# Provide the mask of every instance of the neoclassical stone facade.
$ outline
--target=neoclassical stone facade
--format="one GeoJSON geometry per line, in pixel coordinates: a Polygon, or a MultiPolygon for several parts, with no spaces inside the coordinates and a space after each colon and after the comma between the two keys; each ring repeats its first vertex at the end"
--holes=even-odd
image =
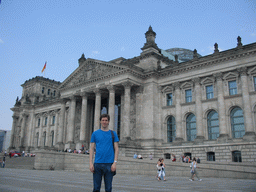
{"type": "Polygon", "coordinates": [[[16,100],[15,106],[11,109],[13,113],[13,120],[11,142],[11,148],[30,151],[36,149],[63,150],[67,148],[80,149],[83,144],[88,149],[90,142],[90,137],[93,131],[100,128],[99,118],[101,113],[108,113],[110,117],[110,129],[117,131],[120,139],[120,153],[124,156],[131,156],[136,152],[146,156],[152,153],[155,157],[164,156],[168,158],[170,154],[181,155],[200,156],[202,160],[215,161],[256,161],[255,113],[256,109],[256,43],[243,46],[238,36],[236,48],[219,52],[217,42],[213,54],[200,57],[194,49],[193,59],[183,62],[175,55],[166,57],[167,52],[161,51],[155,42],[156,33],[150,27],[145,34],[146,41],[139,56],[130,59],[118,58],[108,62],[82,57],[78,60],[79,66],[63,83],[41,77],[36,77],[27,81],[22,85],[23,89],[22,98],[16,100]]]}

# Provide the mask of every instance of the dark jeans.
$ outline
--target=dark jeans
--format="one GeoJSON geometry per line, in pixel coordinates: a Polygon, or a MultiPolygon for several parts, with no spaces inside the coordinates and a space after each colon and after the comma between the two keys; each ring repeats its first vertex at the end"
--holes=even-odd
{"type": "Polygon", "coordinates": [[[111,172],[111,169],[112,163],[94,163],[94,168],[93,179],[94,187],[93,192],[100,192],[101,185],[102,181],[102,176],[104,176],[105,190],[107,192],[111,192],[112,190],[112,186],[113,172],[111,172]]]}

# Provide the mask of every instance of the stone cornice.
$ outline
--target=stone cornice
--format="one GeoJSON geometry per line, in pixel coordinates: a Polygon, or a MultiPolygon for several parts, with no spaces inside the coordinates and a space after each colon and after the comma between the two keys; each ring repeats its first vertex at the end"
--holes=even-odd
{"type": "MultiPolygon", "coordinates": [[[[88,64],[102,65],[114,68],[117,68],[121,70],[119,71],[113,72],[113,73],[87,80],[72,86],[65,87],[76,75],[77,74],[85,68],[82,67],[77,69],[80,69],[78,70],[77,70],[70,75],[70,78],[67,78],[59,88],[61,92],[62,91],[72,88],[75,88],[81,86],[90,85],[98,81],[106,80],[110,78],[128,73],[129,73],[134,76],[139,78],[143,78],[143,74],[126,66],[118,65],[111,63],[100,63],[97,61],[95,61],[87,59],[88,64]]],[[[86,66],[84,63],[82,66],[86,66]]]]}
{"type": "Polygon", "coordinates": [[[256,54],[256,50],[254,50],[246,52],[246,48],[248,47],[249,48],[254,45],[255,47],[256,43],[252,45],[244,46],[243,49],[239,49],[239,50],[236,48],[231,50],[223,51],[225,52],[220,52],[216,58],[214,55],[211,55],[199,58],[195,61],[192,60],[185,63],[182,63],[177,66],[173,67],[169,67],[165,68],[165,72],[162,72],[160,75],[161,77],[175,75],[192,70],[196,70],[196,69],[205,67],[215,65],[222,62],[236,60],[245,57],[252,56],[256,54]]]}
{"type": "Polygon", "coordinates": [[[50,78],[45,78],[41,76],[37,76],[33,78],[25,81],[25,83],[21,85],[23,87],[28,86],[34,83],[35,82],[41,82],[46,84],[59,86],[61,83],[61,82],[49,79],[50,78]]]}

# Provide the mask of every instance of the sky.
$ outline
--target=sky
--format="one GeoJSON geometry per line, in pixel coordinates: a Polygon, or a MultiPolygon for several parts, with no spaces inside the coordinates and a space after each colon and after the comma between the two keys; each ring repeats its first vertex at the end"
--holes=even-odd
{"type": "Polygon", "coordinates": [[[160,49],[180,48],[197,49],[198,53],[205,56],[213,53],[214,44],[218,43],[220,51],[236,48],[237,42],[237,37],[241,36],[243,45],[250,44],[256,42],[256,0],[129,0],[47,0],[1,0],[0,9],[0,113],[0,130],[11,130],[13,112],[9,109],[14,106],[17,96],[22,97],[22,83],[36,76],[42,76],[62,82],[78,67],[78,60],[84,52],[86,58],[108,61],[121,57],[128,59],[140,55],[141,49],[146,41],[145,33],[151,25],[156,34],[156,43],[160,49]],[[44,73],[40,73],[46,61],[47,65],[44,73]]]}

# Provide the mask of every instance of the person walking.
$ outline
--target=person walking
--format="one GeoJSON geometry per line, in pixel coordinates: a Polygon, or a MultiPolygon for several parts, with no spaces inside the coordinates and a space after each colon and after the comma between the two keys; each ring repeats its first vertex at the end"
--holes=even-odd
{"type": "Polygon", "coordinates": [[[163,160],[164,159],[160,158],[157,163],[157,168],[158,176],[157,177],[159,182],[162,178],[162,176],[165,182],[165,172],[164,168],[165,164],[164,165],[163,160]]]}
{"type": "Polygon", "coordinates": [[[6,158],[4,155],[2,163],[2,168],[6,167],[5,166],[5,160],[6,162],[5,158],[6,158]]]}
{"type": "Polygon", "coordinates": [[[118,158],[119,150],[118,145],[119,139],[115,131],[110,131],[108,125],[109,127],[110,116],[107,114],[101,114],[100,119],[101,129],[94,131],[91,137],[91,142],[90,152],[89,156],[90,170],[93,174],[93,192],[99,192],[101,188],[102,176],[104,176],[105,190],[107,192],[111,192],[112,190],[112,183],[113,177],[116,171],[116,166],[118,158]],[[94,149],[96,148],[95,159],[93,164],[93,159],[94,149]]]}
{"type": "Polygon", "coordinates": [[[196,158],[194,157],[192,162],[191,165],[191,178],[188,180],[193,181],[194,181],[194,177],[195,175],[198,179],[198,181],[202,181],[203,180],[199,178],[197,170],[197,165],[196,158]]]}

